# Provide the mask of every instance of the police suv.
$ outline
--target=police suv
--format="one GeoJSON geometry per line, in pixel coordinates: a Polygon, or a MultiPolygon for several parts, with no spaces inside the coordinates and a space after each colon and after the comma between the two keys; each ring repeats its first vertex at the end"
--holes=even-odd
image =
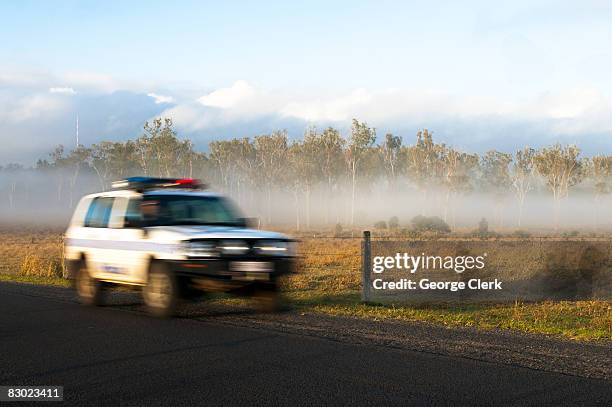
{"type": "Polygon", "coordinates": [[[252,229],[228,199],[218,194],[205,191],[197,180],[133,177],[114,183],[112,191],[87,195],[79,202],[66,233],[65,248],[66,278],[73,279],[78,294],[83,304],[96,305],[102,301],[104,289],[112,285],[141,286],[145,304],[153,315],[168,316],[173,314],[182,299],[194,297],[206,291],[222,291],[255,297],[263,308],[272,309],[278,306],[277,278],[293,270],[295,262],[295,248],[292,240],[281,234],[252,229]]]}

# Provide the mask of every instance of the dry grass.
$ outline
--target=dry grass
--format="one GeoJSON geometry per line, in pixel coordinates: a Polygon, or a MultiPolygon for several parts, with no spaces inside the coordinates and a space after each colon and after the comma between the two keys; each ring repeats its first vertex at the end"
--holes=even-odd
{"type": "Polygon", "coordinates": [[[63,270],[63,240],[61,231],[49,229],[40,231],[24,230],[0,230],[0,273],[27,276],[54,277],[61,277],[63,270]]]}
{"type": "MultiPolygon", "coordinates": [[[[369,318],[414,321],[426,321],[451,326],[471,326],[486,329],[496,328],[559,336],[581,340],[612,340],[612,303],[604,301],[569,301],[529,303],[460,305],[456,304],[418,305],[366,305],[359,302],[361,282],[360,263],[360,240],[301,236],[300,247],[300,271],[284,281],[287,298],[299,309],[329,314],[369,318]]],[[[62,273],[62,238],[60,230],[5,230],[0,230],[0,281],[9,280],[43,284],[68,285],[60,277],[62,273]]]]}
{"type": "Polygon", "coordinates": [[[546,334],[581,340],[612,340],[612,304],[607,301],[567,301],[521,302],[497,304],[474,304],[400,305],[396,304],[378,305],[367,305],[359,303],[361,283],[360,256],[360,239],[303,238],[300,248],[301,266],[299,273],[289,278],[285,285],[287,297],[301,307],[323,313],[364,318],[370,318],[433,322],[449,326],[471,326],[486,329],[501,328],[531,333],[546,334]]]}

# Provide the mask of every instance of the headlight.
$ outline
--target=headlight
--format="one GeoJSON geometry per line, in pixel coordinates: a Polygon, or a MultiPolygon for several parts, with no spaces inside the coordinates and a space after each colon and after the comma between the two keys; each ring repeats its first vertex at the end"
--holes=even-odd
{"type": "Polygon", "coordinates": [[[257,242],[254,248],[258,253],[263,255],[280,256],[293,256],[295,252],[294,247],[292,242],[284,241],[266,240],[262,240],[257,242]]]}
{"type": "Polygon", "coordinates": [[[238,240],[225,240],[220,242],[219,247],[222,250],[223,254],[232,254],[237,255],[246,253],[250,250],[250,246],[244,241],[238,240]]]}
{"type": "Polygon", "coordinates": [[[214,257],[218,255],[218,254],[215,242],[205,241],[193,241],[189,242],[185,242],[182,247],[185,255],[191,257],[214,257]]]}

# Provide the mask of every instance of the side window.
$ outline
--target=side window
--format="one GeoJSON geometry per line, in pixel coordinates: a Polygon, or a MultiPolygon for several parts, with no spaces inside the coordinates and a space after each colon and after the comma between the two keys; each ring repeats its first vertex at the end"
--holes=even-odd
{"type": "Polygon", "coordinates": [[[133,199],[135,198],[129,200],[126,211],[125,216],[124,223],[124,227],[128,228],[133,227],[139,227],[142,223],[142,217],[140,207],[141,199],[133,199]]]}
{"type": "Polygon", "coordinates": [[[114,198],[106,197],[98,197],[93,200],[87,212],[85,219],[84,226],[87,227],[104,228],[108,227],[108,224],[113,204],[114,198]]]}

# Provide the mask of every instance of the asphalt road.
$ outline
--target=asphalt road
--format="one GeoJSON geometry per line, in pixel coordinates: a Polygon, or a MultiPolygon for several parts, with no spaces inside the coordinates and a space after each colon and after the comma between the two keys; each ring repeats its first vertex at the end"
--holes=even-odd
{"type": "Polygon", "coordinates": [[[110,405],[114,406],[155,405],[413,405],[612,405],[612,382],[474,360],[365,344],[354,344],[320,338],[224,324],[222,318],[211,321],[187,318],[164,320],[153,319],[141,313],[114,307],[87,308],[72,302],[37,295],[34,289],[13,290],[10,284],[0,284],[0,385],[63,385],[66,402],[72,405],[110,405]]]}

